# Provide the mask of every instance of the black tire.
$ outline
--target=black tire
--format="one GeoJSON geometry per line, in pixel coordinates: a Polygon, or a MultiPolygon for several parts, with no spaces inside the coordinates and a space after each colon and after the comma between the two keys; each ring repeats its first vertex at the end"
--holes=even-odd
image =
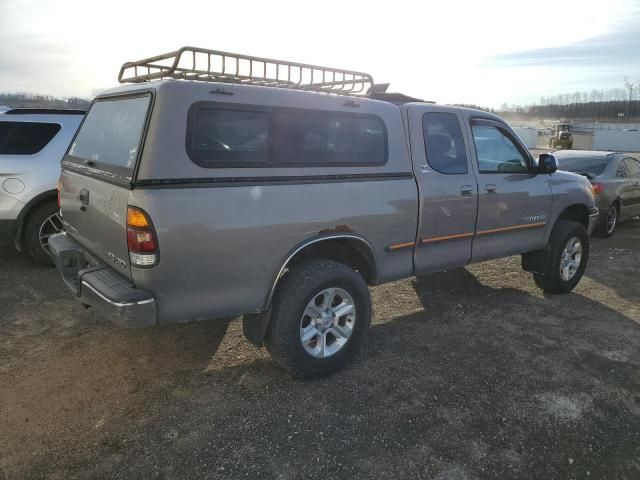
{"type": "Polygon", "coordinates": [[[567,149],[572,149],[573,147],[573,143],[569,143],[567,146],[567,149]]]}
{"type": "MultiPolygon", "coordinates": [[[[23,227],[23,234],[22,238],[25,249],[33,258],[44,264],[53,265],[53,259],[41,244],[40,239],[40,232],[43,225],[50,217],[59,211],[56,201],[49,201],[38,206],[29,213],[23,227]]],[[[60,222],[57,226],[62,229],[60,222]]]]}
{"type": "Polygon", "coordinates": [[[370,323],[371,317],[371,304],[370,293],[364,280],[358,273],[345,265],[334,261],[320,259],[305,262],[292,268],[281,282],[274,296],[272,315],[266,334],[265,345],[275,361],[294,376],[300,378],[325,376],[342,368],[357,350],[370,323]],[[347,292],[352,298],[356,313],[352,332],[343,347],[330,356],[323,358],[314,357],[304,349],[300,335],[300,331],[303,315],[309,303],[323,290],[328,288],[339,288],[347,292]]]}
{"type": "Polygon", "coordinates": [[[603,217],[596,228],[596,232],[597,236],[604,238],[608,238],[612,236],[617,226],[619,219],[620,212],[617,203],[613,203],[608,209],[606,213],[603,217]],[[609,225],[609,216],[613,214],[614,216],[613,225],[609,225]]]}
{"type": "Polygon", "coordinates": [[[573,221],[565,220],[558,220],[555,225],[550,235],[547,265],[544,274],[533,274],[536,285],[546,292],[556,294],[561,294],[570,292],[579,282],[586,268],[588,262],[590,247],[588,232],[582,224],[573,221]],[[581,258],[577,269],[570,279],[563,279],[560,272],[562,256],[567,244],[572,238],[577,238],[581,244],[581,258]]]}

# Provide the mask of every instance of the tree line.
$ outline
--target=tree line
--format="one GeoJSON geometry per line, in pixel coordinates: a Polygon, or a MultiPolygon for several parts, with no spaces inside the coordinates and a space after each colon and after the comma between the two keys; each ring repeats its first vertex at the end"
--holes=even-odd
{"type": "Polygon", "coordinates": [[[640,120],[640,100],[635,100],[640,89],[640,80],[635,83],[624,77],[624,88],[614,88],[607,90],[591,89],[593,90],[550,96],[542,96],[538,102],[530,105],[523,106],[502,104],[500,112],[507,117],[514,115],[519,117],[533,119],[553,119],[609,121],[631,122],[640,120]]]}
{"type": "Polygon", "coordinates": [[[87,109],[90,103],[88,100],[76,97],[64,98],[60,98],[48,95],[33,94],[27,93],[0,93],[0,105],[4,105],[13,108],[56,108],[79,109],[87,109]]]}

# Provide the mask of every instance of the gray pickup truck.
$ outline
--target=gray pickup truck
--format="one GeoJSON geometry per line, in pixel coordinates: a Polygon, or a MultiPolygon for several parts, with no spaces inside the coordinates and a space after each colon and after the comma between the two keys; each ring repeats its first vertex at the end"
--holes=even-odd
{"type": "Polygon", "coordinates": [[[96,98],[63,160],[59,187],[64,233],[50,238],[49,245],[66,285],[82,303],[101,309],[119,324],[132,328],[244,315],[244,333],[254,345],[265,344],[275,361],[296,376],[322,375],[339,369],[356,350],[371,320],[371,302],[367,286],[517,254],[539,287],[552,294],[571,291],[583,275],[589,255],[589,236],[598,213],[587,178],[558,170],[554,156],[542,154],[537,162],[507,124],[498,117],[482,111],[433,104],[382,91],[367,74],[186,47],[177,51],[123,65],[119,81],[131,84],[104,93],[96,98]]]}

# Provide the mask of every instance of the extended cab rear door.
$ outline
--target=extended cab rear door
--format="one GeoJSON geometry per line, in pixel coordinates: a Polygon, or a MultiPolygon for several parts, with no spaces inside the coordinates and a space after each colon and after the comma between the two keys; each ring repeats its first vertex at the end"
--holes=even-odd
{"type": "Polygon", "coordinates": [[[62,163],[62,171],[60,181],[60,195],[62,220],[66,231],[93,254],[127,277],[131,275],[126,228],[126,217],[128,200],[150,110],[152,97],[149,92],[138,93],[96,99],[90,108],[62,163]]]}
{"type": "Polygon", "coordinates": [[[414,262],[416,274],[431,272],[453,267],[466,265],[472,258],[472,245],[476,221],[478,188],[476,178],[469,162],[470,155],[469,146],[465,140],[462,125],[463,119],[457,109],[422,104],[410,104],[407,110],[413,166],[419,191],[419,205],[418,234],[414,256],[414,262]]]}

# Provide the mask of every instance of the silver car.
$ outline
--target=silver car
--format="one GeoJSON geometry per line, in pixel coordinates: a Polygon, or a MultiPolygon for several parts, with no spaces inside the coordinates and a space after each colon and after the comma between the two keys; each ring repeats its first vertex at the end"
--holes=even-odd
{"type": "Polygon", "coordinates": [[[613,234],[618,223],[633,217],[640,215],[640,161],[626,153],[594,151],[564,151],[554,153],[561,170],[582,174],[591,181],[595,198],[600,214],[598,223],[595,233],[608,238],[613,234]]]}
{"type": "Polygon", "coordinates": [[[27,252],[42,263],[53,263],[48,251],[48,236],[63,230],[59,212],[56,186],[60,173],[60,162],[84,115],[83,110],[22,108],[9,110],[0,115],[0,237],[14,243],[18,250],[27,252]]]}

